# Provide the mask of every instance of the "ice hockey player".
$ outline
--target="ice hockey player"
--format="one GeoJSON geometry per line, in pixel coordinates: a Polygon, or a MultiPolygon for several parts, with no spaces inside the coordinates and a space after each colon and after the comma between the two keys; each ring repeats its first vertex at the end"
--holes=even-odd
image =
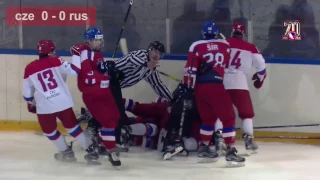
{"type": "MultiPolygon", "coordinates": [[[[173,121],[176,119],[180,120],[181,115],[180,111],[178,116],[175,115],[178,113],[173,113],[173,116],[171,116],[171,106],[165,98],[158,97],[154,102],[150,103],[140,103],[131,99],[124,99],[122,100],[125,110],[135,115],[137,117],[130,117],[126,120],[126,124],[122,128],[122,142],[124,146],[117,146],[121,148],[121,151],[125,152],[129,151],[129,139],[134,142],[133,145],[136,146],[140,146],[152,149],[156,149],[160,151],[164,151],[167,144],[167,131],[173,129],[171,126],[178,123],[169,123],[169,121],[173,121]]],[[[190,138],[193,137],[198,137],[199,131],[198,133],[199,128],[195,128],[195,130],[191,133],[185,133],[187,136],[182,137],[183,142],[185,150],[182,154],[186,155],[187,152],[196,150],[197,148],[196,138],[190,138]]],[[[88,127],[93,136],[95,136],[101,127],[92,120],[93,118],[88,111],[82,108],[82,115],[79,121],[88,121],[88,127]]],[[[192,126],[192,130],[197,124],[191,124],[187,121],[192,119],[192,115],[191,118],[186,119],[185,125],[189,124],[189,128],[183,128],[188,132],[192,126]]],[[[163,155],[165,160],[169,159],[182,150],[180,148],[180,151],[173,154],[172,152],[163,155]]],[[[95,140],[97,144],[99,144],[99,140],[95,140]]],[[[173,110],[179,110],[174,107],[173,110]]]]}
{"type": "MultiPolygon", "coordinates": [[[[261,88],[266,77],[266,66],[265,61],[263,57],[255,45],[250,43],[243,40],[243,38],[246,32],[245,26],[241,23],[234,23],[232,31],[232,37],[226,40],[229,42],[231,49],[231,56],[229,64],[227,64],[225,72],[224,83],[225,88],[230,96],[234,105],[237,108],[239,117],[242,119],[242,131],[244,132],[243,137],[245,141],[245,146],[248,151],[255,151],[259,148],[253,141],[253,123],[254,111],[250,95],[248,86],[247,77],[251,75],[252,66],[255,67],[257,72],[253,75],[252,79],[254,82],[254,87],[258,89],[261,88]]],[[[219,128],[217,124],[215,129],[219,128]]]]}
{"type": "Polygon", "coordinates": [[[122,142],[127,149],[128,147],[128,140],[134,138],[134,145],[140,146],[152,149],[157,149],[157,142],[158,138],[159,130],[162,126],[162,120],[166,110],[167,110],[168,104],[167,102],[140,103],[131,99],[123,99],[126,111],[130,112],[137,117],[132,117],[128,118],[127,123],[122,128],[122,142]]]}
{"type": "Polygon", "coordinates": [[[98,157],[98,154],[97,154],[80,127],[72,109],[74,103],[71,92],[66,83],[66,77],[69,75],[76,75],[80,72],[72,64],[63,60],[59,57],[55,55],[55,44],[50,40],[42,40],[38,42],[37,49],[39,59],[33,61],[26,66],[24,74],[23,87],[23,94],[24,98],[27,102],[29,112],[36,113],[38,118],[38,121],[43,132],[56,146],[61,152],[54,154],[55,160],[66,162],[73,162],[77,160],[71,147],[67,145],[65,138],[57,129],[57,125],[56,118],[59,118],[63,125],[72,137],[74,137],[88,154],[83,157],[91,164],[101,164],[96,159],[91,156],[98,157]]]}
{"type": "Polygon", "coordinates": [[[228,147],[227,146],[226,160],[230,166],[243,166],[246,159],[235,154],[238,152],[234,146],[236,132],[235,131],[235,114],[233,108],[231,99],[225,89],[223,83],[224,73],[224,69],[227,64],[229,64],[230,56],[230,47],[228,41],[217,39],[218,35],[218,30],[214,22],[208,21],[203,24],[202,32],[204,39],[194,42],[190,47],[187,61],[184,72],[184,83],[186,86],[187,91],[194,91],[195,100],[202,122],[200,130],[200,143],[198,152],[198,156],[207,160],[214,162],[219,155],[210,149],[209,146],[214,131],[214,127],[217,117],[221,120],[225,129],[223,133],[225,141],[228,147]]]}
{"type": "Polygon", "coordinates": [[[102,142],[106,149],[109,160],[113,166],[117,168],[121,166],[121,162],[116,148],[115,139],[115,129],[118,123],[120,116],[115,100],[112,95],[109,85],[110,76],[109,75],[110,71],[101,64],[108,66],[108,63],[105,63],[102,52],[100,51],[103,46],[103,34],[98,28],[92,27],[86,30],[84,34],[85,43],[75,45],[71,49],[73,63],[77,64],[77,68],[80,73],[78,76],[78,87],[82,94],[83,101],[91,114],[102,126],[100,132],[102,142]]]}
{"type": "MultiPolygon", "coordinates": [[[[166,141],[171,138],[167,138],[167,132],[171,130],[171,126],[176,123],[168,122],[175,120],[176,116],[172,116],[170,117],[172,105],[164,98],[159,97],[152,103],[140,103],[127,98],[124,102],[126,110],[132,113],[138,117],[130,118],[129,124],[123,127],[122,135],[125,142],[130,136],[134,136],[135,145],[136,145],[161,151],[165,150],[164,146],[167,145],[166,141]]],[[[173,154],[171,153],[164,153],[164,160],[170,159],[174,155],[183,151],[182,154],[187,155],[188,151],[193,151],[197,149],[197,145],[195,137],[199,134],[198,129],[192,133],[190,133],[191,131],[189,128],[185,128],[185,130],[189,129],[190,132],[183,135],[182,140],[184,145],[184,149],[173,154]]],[[[193,124],[189,127],[193,127],[197,124],[193,124]]],[[[186,122],[185,125],[186,125],[190,122],[186,122]]],[[[180,115],[178,118],[180,119],[180,115]]]]}

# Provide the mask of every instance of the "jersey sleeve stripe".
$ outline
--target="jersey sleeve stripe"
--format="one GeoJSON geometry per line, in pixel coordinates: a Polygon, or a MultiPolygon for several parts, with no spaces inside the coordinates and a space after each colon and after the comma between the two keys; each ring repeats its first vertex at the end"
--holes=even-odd
{"type": "Polygon", "coordinates": [[[87,50],[88,54],[87,57],[88,55],[88,60],[92,60],[91,56],[92,58],[92,51],[88,51],[87,50]]]}
{"type": "Polygon", "coordinates": [[[262,69],[264,70],[257,72],[258,74],[263,75],[266,73],[266,69],[262,69]]]}
{"type": "Polygon", "coordinates": [[[72,55],[72,51],[76,52],[77,54],[81,54],[80,53],[77,49],[77,48],[73,46],[74,47],[71,47],[70,51],[72,55]]]}
{"type": "Polygon", "coordinates": [[[81,53],[80,57],[80,61],[81,63],[86,60],[88,60],[88,56],[89,54],[88,50],[83,50],[81,53]]]}
{"type": "Polygon", "coordinates": [[[72,55],[72,61],[71,61],[73,65],[74,65],[79,69],[81,69],[81,63],[80,56],[74,55],[72,55]]]}
{"type": "Polygon", "coordinates": [[[76,65],[71,64],[71,69],[72,69],[78,74],[80,74],[80,69],[75,66],[76,65]]]}
{"type": "Polygon", "coordinates": [[[33,99],[33,97],[27,97],[23,96],[25,101],[32,101],[33,99]]]}

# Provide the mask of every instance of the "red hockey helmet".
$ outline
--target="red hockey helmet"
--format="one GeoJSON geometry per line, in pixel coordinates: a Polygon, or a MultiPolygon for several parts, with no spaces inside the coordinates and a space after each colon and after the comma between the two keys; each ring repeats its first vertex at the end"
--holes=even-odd
{"type": "Polygon", "coordinates": [[[53,52],[54,52],[55,48],[55,45],[53,41],[49,40],[40,40],[37,45],[37,50],[38,54],[48,55],[53,52]]]}
{"type": "Polygon", "coordinates": [[[242,34],[243,36],[246,32],[246,29],[244,24],[242,23],[237,22],[233,24],[232,33],[237,32],[242,34]]]}

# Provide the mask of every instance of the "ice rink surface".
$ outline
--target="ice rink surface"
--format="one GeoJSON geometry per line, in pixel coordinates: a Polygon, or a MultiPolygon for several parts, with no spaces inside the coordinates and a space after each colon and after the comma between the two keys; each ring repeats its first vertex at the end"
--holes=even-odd
{"type": "MultiPolygon", "coordinates": [[[[246,166],[238,168],[225,168],[225,161],[222,157],[218,162],[209,164],[198,164],[196,156],[194,154],[187,157],[177,157],[171,161],[160,161],[161,154],[157,152],[146,150],[136,147],[131,148],[129,153],[121,154],[121,160],[123,164],[121,170],[114,170],[106,159],[102,159],[102,166],[90,167],[86,165],[83,157],[85,153],[78,144],[73,145],[78,159],[78,163],[68,164],[59,163],[54,160],[53,155],[57,151],[54,145],[45,137],[26,132],[21,133],[15,132],[0,132],[0,180],[87,180],[91,179],[98,180],[213,180],[279,180],[320,180],[320,147],[315,146],[291,144],[269,143],[259,143],[260,147],[259,154],[254,155],[247,157],[246,166]]],[[[237,147],[240,155],[244,153],[244,146],[242,142],[238,142],[237,147]]]]}

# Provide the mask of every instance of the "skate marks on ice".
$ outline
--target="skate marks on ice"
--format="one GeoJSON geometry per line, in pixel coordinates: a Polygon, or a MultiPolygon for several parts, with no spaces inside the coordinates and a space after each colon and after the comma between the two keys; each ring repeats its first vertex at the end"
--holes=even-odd
{"type": "MultiPolygon", "coordinates": [[[[54,160],[53,155],[56,151],[55,146],[44,137],[38,136],[31,133],[15,133],[0,133],[0,179],[8,180],[37,179],[56,180],[85,180],[89,179],[102,180],[120,180],[124,179],[137,180],[151,179],[160,180],[190,180],[222,179],[231,178],[237,180],[265,179],[298,180],[320,179],[320,175],[318,175],[318,164],[320,157],[318,154],[320,147],[303,145],[297,145],[269,143],[260,143],[259,153],[246,158],[246,166],[239,168],[225,168],[225,158],[223,155],[216,163],[202,164],[197,163],[198,158],[194,152],[189,157],[177,156],[172,160],[168,161],[162,161],[162,153],[147,150],[135,147],[130,148],[129,153],[122,153],[120,157],[123,165],[119,171],[115,170],[107,160],[101,160],[102,166],[87,166],[83,157],[85,153],[76,142],[74,145],[74,150],[79,163],[59,163],[54,160]]],[[[236,146],[241,154],[246,152],[242,143],[238,143],[236,146]]]]}

